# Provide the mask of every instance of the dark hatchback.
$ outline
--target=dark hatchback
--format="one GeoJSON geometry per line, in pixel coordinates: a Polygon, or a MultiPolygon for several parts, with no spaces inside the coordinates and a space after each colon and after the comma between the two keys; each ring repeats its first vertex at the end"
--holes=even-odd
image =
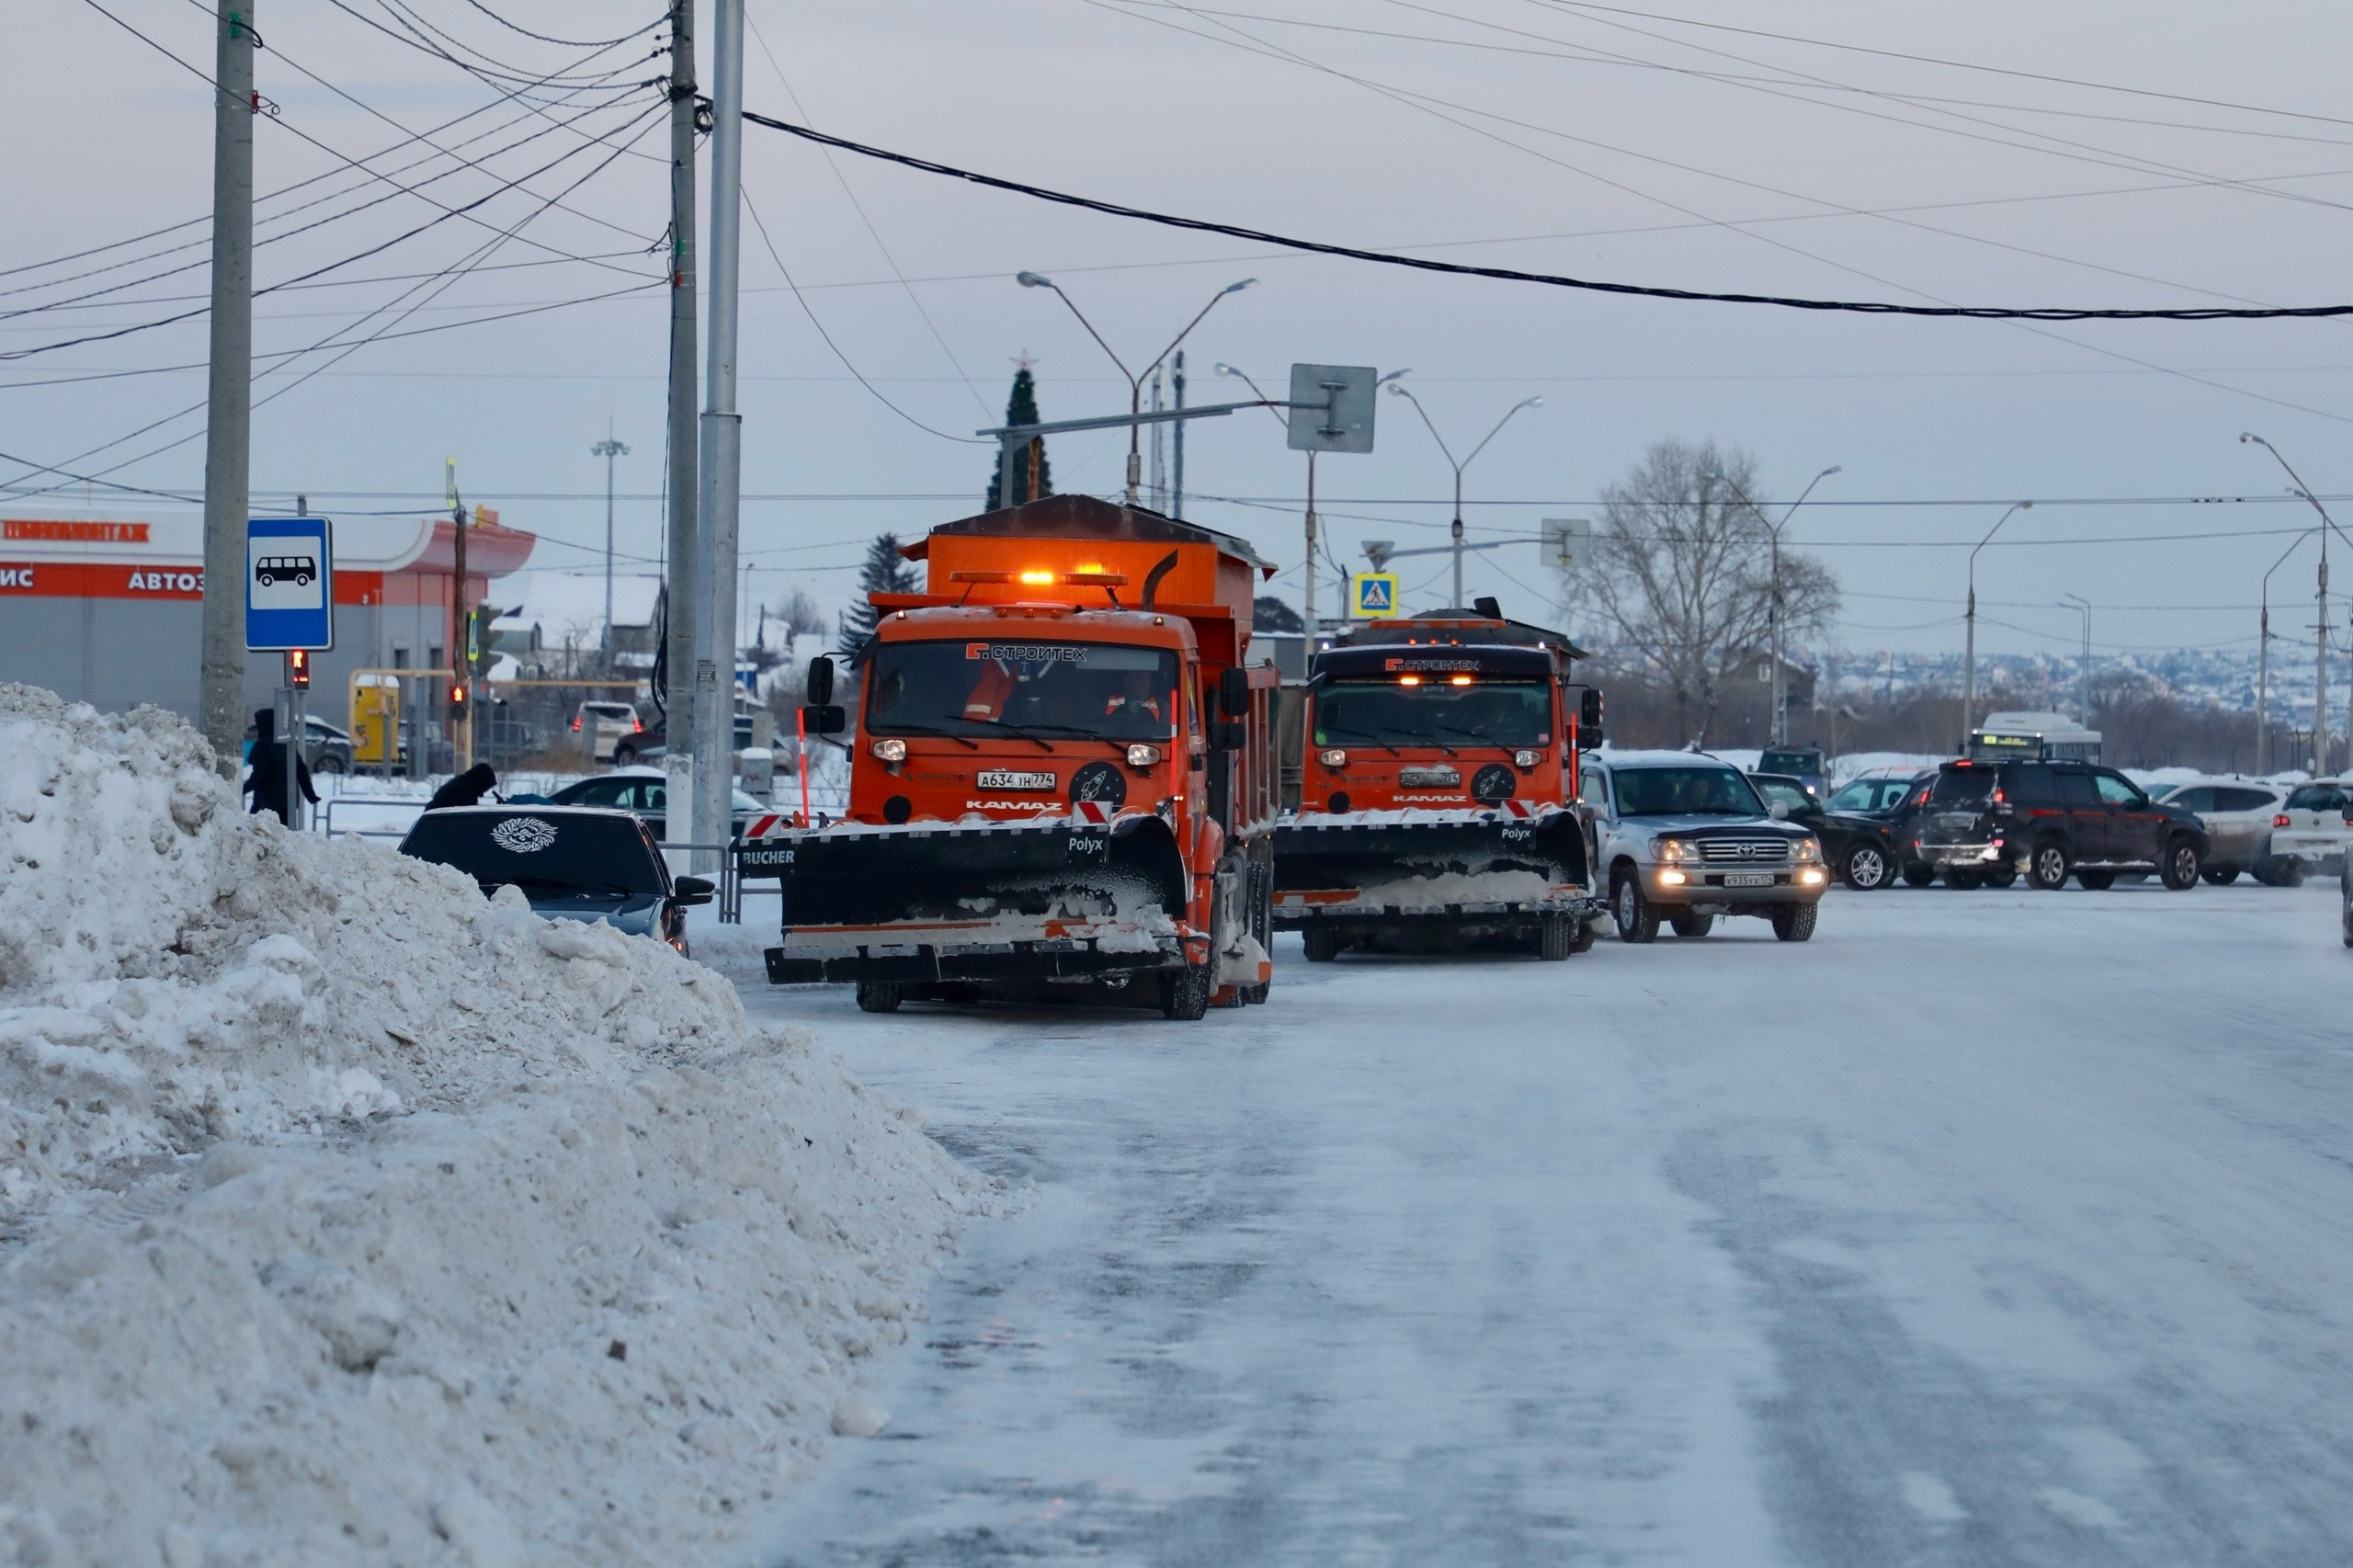
{"type": "Polygon", "coordinates": [[[2121,871],[2157,871],[2166,887],[2179,891],[2196,885],[2211,847],[2203,823],[2193,812],[2155,801],[2114,769],[2076,762],[2013,761],[1991,763],[1962,760],[1942,765],[1925,801],[1908,819],[1915,835],[1908,850],[1918,863],[1941,868],[1949,884],[1963,888],[2023,873],[2031,887],[2054,891],[2072,875],[2086,889],[2106,889],[2121,871]]]}
{"type": "Polygon", "coordinates": [[[1826,802],[1819,800],[1798,775],[1752,774],[1750,779],[1776,814],[1811,829],[1820,842],[1824,860],[1848,889],[1870,892],[1890,885],[1904,858],[1896,847],[1906,797],[1919,779],[1893,776],[1855,781],[1835,792],[1826,802]]]}
{"type": "Polygon", "coordinates": [[[423,813],[401,842],[400,852],[472,875],[486,895],[507,884],[518,887],[536,913],[546,918],[609,923],[625,933],[652,937],[687,953],[686,908],[710,902],[714,884],[698,876],[673,879],[652,835],[639,818],[620,811],[510,806],[444,809],[423,813]]]}

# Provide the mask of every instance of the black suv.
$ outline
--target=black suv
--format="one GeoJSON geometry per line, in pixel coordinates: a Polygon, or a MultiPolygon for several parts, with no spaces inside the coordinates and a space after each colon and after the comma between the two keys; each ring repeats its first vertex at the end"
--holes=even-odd
{"type": "Polygon", "coordinates": [[[1749,777],[1774,813],[1813,830],[1821,844],[1824,860],[1848,889],[1870,892],[1890,885],[1905,858],[1895,851],[1905,801],[1924,778],[1881,777],[1854,781],[1836,791],[1826,802],[1816,800],[1799,776],[1759,772],[1749,777]]]}
{"type": "Polygon", "coordinates": [[[1963,760],[1942,764],[1924,804],[1911,815],[1911,853],[1919,863],[1942,868],[1949,884],[1964,888],[2021,871],[2035,889],[2057,890],[2072,873],[2086,889],[2107,889],[2120,871],[2156,870],[2166,886],[2178,892],[2196,885],[2211,847],[2203,824],[2193,812],[2151,800],[2139,787],[2115,770],[2083,763],[2023,761],[1992,763],[1963,760]]]}

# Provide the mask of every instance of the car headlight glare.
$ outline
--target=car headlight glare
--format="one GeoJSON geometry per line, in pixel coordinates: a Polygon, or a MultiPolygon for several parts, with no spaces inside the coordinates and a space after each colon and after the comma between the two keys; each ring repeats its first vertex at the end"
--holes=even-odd
{"type": "Polygon", "coordinates": [[[1678,864],[1690,858],[1688,846],[1681,840],[1669,837],[1659,837],[1653,840],[1652,848],[1654,858],[1664,864],[1678,864]]]}
{"type": "Polygon", "coordinates": [[[1822,859],[1822,852],[1819,841],[1810,836],[1799,842],[1794,858],[1799,863],[1815,863],[1822,859]]]}
{"type": "Polygon", "coordinates": [[[1334,769],[1346,767],[1348,753],[1343,748],[1326,748],[1317,752],[1317,760],[1320,766],[1334,769]]]}
{"type": "Polygon", "coordinates": [[[1533,749],[1518,749],[1512,754],[1512,760],[1515,766],[1523,769],[1534,768],[1539,763],[1542,754],[1533,749]]]}
{"type": "Polygon", "coordinates": [[[886,763],[899,763],[904,761],[908,754],[906,742],[902,738],[890,737],[876,739],[870,744],[871,756],[886,763]]]}
{"type": "Polygon", "coordinates": [[[1159,763],[1164,756],[1162,749],[1154,744],[1134,744],[1125,747],[1125,760],[1131,768],[1148,768],[1159,763]]]}

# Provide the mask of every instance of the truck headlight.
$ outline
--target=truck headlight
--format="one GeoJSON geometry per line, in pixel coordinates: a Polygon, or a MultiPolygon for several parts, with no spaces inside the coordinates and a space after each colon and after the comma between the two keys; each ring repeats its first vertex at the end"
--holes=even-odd
{"type": "Polygon", "coordinates": [[[1653,839],[1651,846],[1654,858],[1662,864],[1679,864],[1690,858],[1689,846],[1682,840],[1663,836],[1653,839]]]}
{"type": "Polygon", "coordinates": [[[1798,863],[1819,863],[1823,858],[1819,841],[1810,836],[1800,841],[1796,848],[1795,858],[1798,863]]]}
{"type": "Polygon", "coordinates": [[[1141,769],[1154,767],[1161,761],[1164,754],[1158,746],[1142,744],[1133,744],[1125,748],[1125,759],[1129,767],[1141,769]]]}
{"type": "Polygon", "coordinates": [[[1541,757],[1540,752],[1531,749],[1518,749],[1512,754],[1512,761],[1518,768],[1529,769],[1537,767],[1541,757]]]}
{"type": "Polygon", "coordinates": [[[871,742],[870,749],[872,756],[882,762],[894,764],[904,762],[908,755],[906,743],[903,738],[879,738],[871,742]]]}
{"type": "Polygon", "coordinates": [[[1326,748],[1316,753],[1318,764],[1325,768],[1337,769],[1346,767],[1348,753],[1343,748],[1326,748]]]}

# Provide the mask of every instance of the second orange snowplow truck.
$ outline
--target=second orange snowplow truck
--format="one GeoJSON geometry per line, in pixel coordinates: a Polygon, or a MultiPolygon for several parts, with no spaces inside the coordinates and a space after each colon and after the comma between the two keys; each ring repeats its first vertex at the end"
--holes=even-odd
{"type": "MultiPolygon", "coordinates": [[[[745,850],[746,870],[782,879],[783,939],[766,954],[772,983],[853,982],[865,1010],[892,1011],[904,1000],[964,1001],[988,996],[1055,997],[1157,1007],[1169,1018],[1199,1018],[1208,1007],[1263,1001],[1268,986],[1273,819],[1278,791],[1270,705],[1279,673],[1248,658],[1255,589],[1272,570],[1244,540],[1157,514],[1081,496],[1055,496],[945,524],[903,551],[927,571],[923,592],[870,596],[881,615],[874,637],[851,658],[858,689],[847,816],[745,850]]],[[[812,701],[824,703],[832,666],[812,669],[812,701]]],[[[842,710],[812,708],[813,728],[843,727],[842,710]]]]}

